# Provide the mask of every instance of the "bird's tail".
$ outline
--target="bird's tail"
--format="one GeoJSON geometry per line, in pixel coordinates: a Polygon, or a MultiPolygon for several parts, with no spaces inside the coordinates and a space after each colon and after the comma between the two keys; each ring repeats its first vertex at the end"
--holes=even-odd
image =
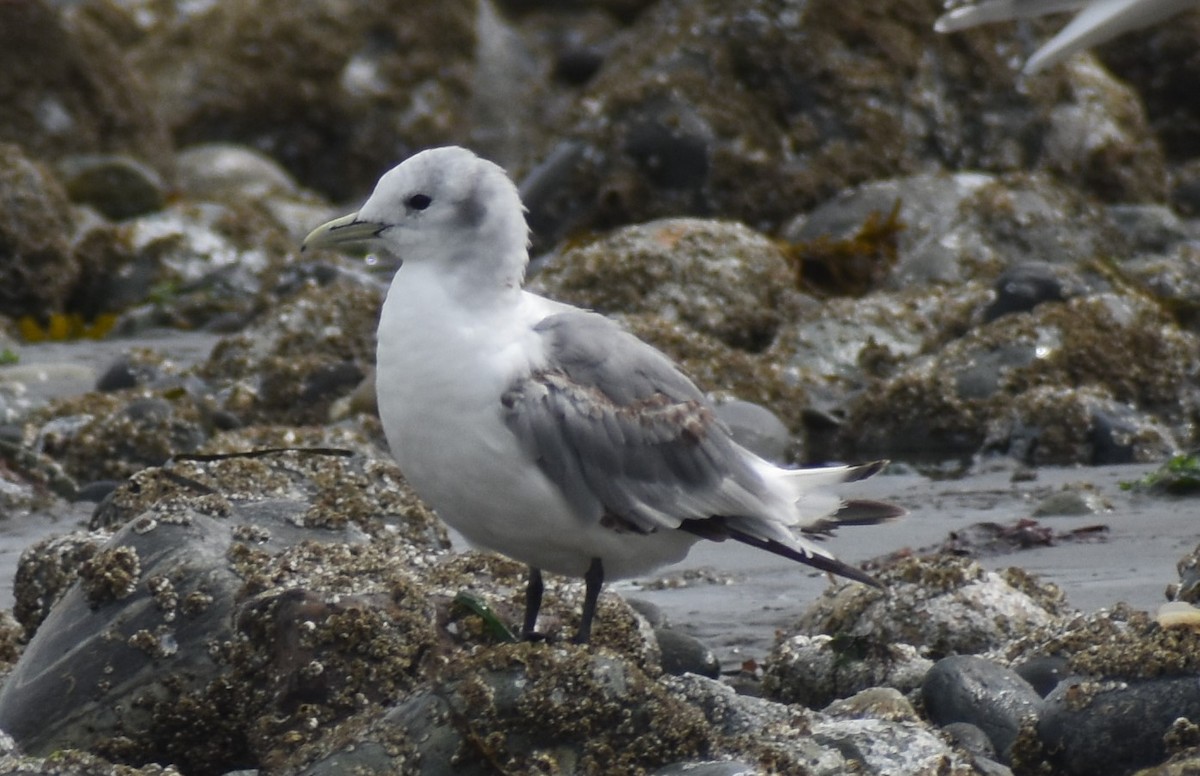
{"type": "Polygon", "coordinates": [[[906,511],[896,505],[874,500],[844,500],[831,488],[839,484],[861,480],[876,474],[887,465],[887,461],[876,461],[867,464],[788,470],[783,470],[765,463],[760,472],[773,480],[775,492],[795,506],[791,513],[797,517],[793,523],[740,516],[717,517],[704,521],[685,521],[680,527],[701,537],[719,541],[729,538],[820,569],[871,585],[879,586],[868,574],[838,559],[830,551],[814,543],[840,526],[872,525],[902,516],[906,511]]]}
{"type": "Polygon", "coordinates": [[[903,508],[881,501],[861,499],[843,500],[832,486],[863,480],[879,472],[889,463],[886,459],[862,464],[788,470],[773,469],[770,473],[787,493],[795,508],[799,518],[793,527],[810,534],[828,534],[840,526],[873,525],[903,516],[906,512],[903,508]]]}

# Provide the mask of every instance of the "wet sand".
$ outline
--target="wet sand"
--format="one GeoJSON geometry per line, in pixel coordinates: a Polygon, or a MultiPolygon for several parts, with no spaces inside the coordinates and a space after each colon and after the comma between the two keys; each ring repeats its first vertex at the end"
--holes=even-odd
{"type": "MultiPolygon", "coordinates": [[[[1119,483],[1140,478],[1156,466],[1121,466],[1038,469],[1034,481],[1012,483],[1011,468],[945,481],[934,481],[919,475],[880,476],[856,486],[855,495],[894,501],[911,510],[905,518],[886,525],[843,530],[827,545],[847,561],[858,562],[907,548],[918,549],[942,543],[951,533],[981,522],[1009,523],[1031,516],[1039,501],[1064,487],[1088,486],[1111,506],[1109,510],[1093,515],[1039,517],[1040,524],[1059,534],[1094,525],[1107,525],[1107,535],[980,558],[989,570],[1017,566],[1061,587],[1070,606],[1088,612],[1122,602],[1151,611],[1164,601],[1165,586],[1177,580],[1176,562],[1200,542],[1200,511],[1194,501],[1152,497],[1122,490],[1119,483]]],[[[728,669],[745,659],[760,659],[769,650],[777,629],[787,627],[829,583],[825,575],[811,573],[791,562],[750,548],[727,543],[698,545],[686,561],[659,574],[657,578],[678,579],[696,572],[727,579],[727,584],[697,584],[684,588],[649,589],[636,582],[614,586],[627,596],[647,599],[664,610],[674,625],[711,646],[728,669]]]]}

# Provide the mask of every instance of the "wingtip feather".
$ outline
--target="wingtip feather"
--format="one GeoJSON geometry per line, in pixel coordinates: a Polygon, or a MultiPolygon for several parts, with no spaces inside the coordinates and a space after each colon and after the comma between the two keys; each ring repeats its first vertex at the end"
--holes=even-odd
{"type": "Polygon", "coordinates": [[[828,554],[818,551],[814,548],[806,551],[804,547],[793,547],[773,539],[763,539],[735,529],[727,529],[729,537],[740,542],[833,574],[877,588],[882,588],[881,584],[867,573],[828,554]]]}
{"type": "Polygon", "coordinates": [[[845,482],[854,482],[866,479],[882,471],[891,461],[883,459],[866,463],[853,465],[847,468],[846,475],[844,479],[845,482]]]}

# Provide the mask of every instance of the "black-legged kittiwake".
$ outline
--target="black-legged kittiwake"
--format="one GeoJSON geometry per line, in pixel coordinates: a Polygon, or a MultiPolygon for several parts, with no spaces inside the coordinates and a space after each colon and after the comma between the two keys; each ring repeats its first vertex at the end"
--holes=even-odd
{"type": "Polygon", "coordinates": [[[695,541],[733,539],[872,585],[872,578],[799,535],[825,533],[838,525],[875,523],[903,514],[901,509],[878,501],[841,501],[826,486],[871,476],[883,463],[808,469],[780,468],[738,446],[708,400],[670,359],[603,316],[523,291],[529,233],[518,191],[503,169],[463,148],[451,147],[421,151],[384,175],[360,211],[315,228],[304,241],[305,248],[367,241],[401,259],[379,322],[376,380],[380,415],[392,453],[415,492],[472,544],[507,555],[530,566],[523,636],[533,638],[542,595],[542,571],[584,578],[587,592],[576,640],[586,643],[603,581],[632,577],[683,559],[695,541]]]}

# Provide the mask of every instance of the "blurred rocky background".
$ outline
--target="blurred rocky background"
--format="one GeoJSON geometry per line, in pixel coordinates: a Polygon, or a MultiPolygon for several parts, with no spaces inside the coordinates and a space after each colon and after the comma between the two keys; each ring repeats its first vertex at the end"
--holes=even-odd
{"type": "MultiPolygon", "coordinates": [[[[0,0],[0,528],[10,556],[25,549],[0,628],[10,674],[0,698],[0,767],[11,773],[598,773],[1038,773],[1119,774],[1196,766],[1200,701],[1194,689],[1193,555],[1160,574],[1178,608],[1155,617],[1131,609],[1075,614],[1038,581],[971,566],[961,541],[880,562],[890,593],[835,586],[755,664],[721,666],[702,645],[607,593],[597,648],[501,644],[496,624],[519,614],[519,569],[489,557],[455,554],[389,460],[374,414],[372,372],[376,318],[392,265],[386,256],[300,255],[298,239],[319,222],[358,206],[381,173],[422,147],[460,143],[505,166],[520,184],[534,234],[530,284],[542,293],[609,314],[683,363],[746,442],[773,459],[809,464],[887,456],[898,470],[946,478],[1002,465],[1019,481],[1050,465],[1165,464],[1132,488],[1160,500],[1196,490],[1200,406],[1200,13],[1188,12],[1021,78],[1021,64],[1058,25],[1046,19],[937,35],[938,0],[463,0],[418,4],[379,0],[0,0]],[[1135,742],[1111,732],[1151,719],[1135,742]],[[472,590],[491,604],[473,608],[457,595],[472,590]]],[[[561,580],[548,615],[567,632],[579,590],[561,580]]]]}

